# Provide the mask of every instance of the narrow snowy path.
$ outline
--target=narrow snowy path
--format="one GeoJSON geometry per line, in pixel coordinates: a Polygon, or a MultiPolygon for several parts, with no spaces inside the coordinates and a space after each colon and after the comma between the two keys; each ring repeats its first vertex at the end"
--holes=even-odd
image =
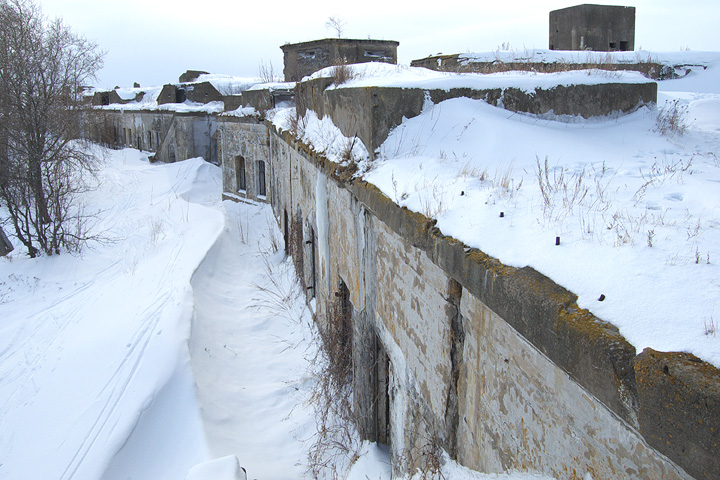
{"type": "Polygon", "coordinates": [[[308,319],[302,301],[293,301],[299,294],[289,262],[284,260],[280,243],[280,252],[273,252],[271,237],[279,238],[269,206],[225,203],[226,228],[192,279],[195,307],[189,344],[192,366],[211,456],[218,457],[235,454],[248,473],[248,478],[275,479],[303,478],[305,456],[302,438],[307,438],[312,421],[310,409],[304,405],[305,359],[307,344],[304,338],[308,319]]]}

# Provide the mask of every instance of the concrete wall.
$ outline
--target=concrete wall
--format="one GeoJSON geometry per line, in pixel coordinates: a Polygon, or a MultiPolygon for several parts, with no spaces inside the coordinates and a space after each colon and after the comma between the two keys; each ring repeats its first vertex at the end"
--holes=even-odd
{"type": "Polygon", "coordinates": [[[296,88],[296,101],[298,112],[302,117],[308,108],[314,111],[322,118],[327,114],[346,137],[356,136],[362,140],[371,156],[386,139],[390,131],[402,122],[403,118],[411,118],[420,114],[427,95],[435,104],[451,98],[464,97],[484,100],[495,106],[501,106],[507,110],[541,115],[551,113],[555,115],[579,115],[585,118],[631,112],[643,105],[656,103],[657,97],[657,84],[653,82],[638,84],[613,83],[592,85],[559,86],[549,89],[538,88],[530,93],[513,87],[481,90],[462,88],[446,90],[432,90],[379,87],[326,89],[333,81],[328,78],[319,78],[299,83],[296,88]]]}
{"type": "Polygon", "coordinates": [[[554,50],[634,51],[635,24],[635,7],[630,7],[584,4],[553,11],[549,13],[549,49],[554,50]]]}
{"type": "Polygon", "coordinates": [[[329,38],[320,40],[293,44],[287,44],[280,47],[283,51],[284,57],[284,77],[286,82],[298,81],[316,71],[326,67],[343,63],[349,64],[371,62],[373,61],[396,64],[398,42],[382,40],[363,40],[336,38],[329,38]]]}
{"type": "MultiPolygon", "coordinates": [[[[575,295],[530,268],[512,268],[441,233],[432,220],[395,204],[371,184],[349,178],[335,165],[289,135],[255,119],[160,112],[102,111],[115,121],[119,139],[134,146],[146,131],[164,132],[156,157],[169,162],[199,155],[214,144],[223,166],[224,198],[269,200],[286,238],[293,224],[300,226],[299,273],[309,299],[315,296],[317,320],[321,326],[341,284],[347,285],[352,306],[354,405],[362,438],[390,443],[394,472],[400,476],[418,466],[429,443],[437,442],[462,464],[487,473],[505,470],[539,471],[564,479],[582,479],[587,472],[596,480],[622,478],[714,479],[720,470],[717,420],[720,416],[720,371],[686,354],[645,351],[640,356],[615,327],[578,308],[575,295]],[[237,191],[237,156],[245,159],[246,190],[237,191]],[[259,161],[265,161],[266,196],[257,194],[259,161]],[[390,409],[377,407],[381,396],[390,409]]],[[[338,125],[376,145],[394,123],[418,110],[427,92],[397,89],[341,89],[326,93],[322,81],[303,83],[302,106],[333,116],[338,125]]],[[[478,96],[492,103],[507,97],[507,91],[427,91],[434,102],[461,95],[478,96]]]]}
{"type": "MultiPolygon", "coordinates": [[[[271,128],[269,154],[273,191],[270,200],[281,228],[289,230],[291,222],[301,222],[303,237],[311,245],[302,250],[302,279],[310,298],[315,295],[318,323],[324,322],[329,305],[342,282],[349,288],[353,312],[354,403],[363,437],[376,440],[384,415],[391,424],[390,437],[394,473],[401,474],[419,465],[423,448],[434,438],[463,465],[488,473],[511,469],[542,472],[563,479],[581,479],[589,472],[595,480],[623,478],[716,478],[720,463],[716,432],[696,427],[699,420],[712,424],[717,415],[720,372],[707,364],[688,361],[677,367],[667,359],[649,361],[647,352],[640,357],[615,328],[577,307],[575,296],[530,268],[511,268],[440,233],[429,219],[396,205],[371,185],[358,181],[347,183],[334,165],[288,135],[271,128]],[[379,412],[373,405],[381,388],[379,374],[371,369],[382,353],[389,358],[389,412],[379,412]],[[668,382],[661,366],[670,364],[671,374],[683,378],[683,384],[668,382]],[[670,407],[661,400],[667,388],[677,392],[670,407]],[[696,366],[691,376],[682,369],[696,366]],[[672,418],[662,414],[663,409],[674,413],[672,418]],[[678,392],[692,392],[686,399],[678,392]]],[[[664,354],[675,360],[684,354],[664,354]]]]}
{"type": "Polygon", "coordinates": [[[477,61],[465,61],[459,53],[452,55],[437,55],[411,61],[411,66],[428,68],[432,70],[463,73],[475,72],[480,73],[492,73],[512,71],[528,71],[542,73],[550,73],[573,70],[597,69],[611,71],[635,71],[641,73],[650,79],[657,80],[679,78],[675,68],[655,62],[621,63],[602,60],[593,62],[589,61],[585,63],[532,62],[520,60],[516,62],[490,61],[483,62],[477,61]]]}
{"type": "Polygon", "coordinates": [[[233,117],[223,117],[219,119],[215,137],[218,143],[218,156],[222,165],[223,193],[224,197],[229,199],[248,198],[261,201],[266,201],[267,197],[272,194],[274,183],[269,181],[269,166],[267,160],[269,156],[269,146],[268,131],[264,124],[256,118],[250,117],[241,118],[233,117]],[[265,179],[266,191],[265,195],[260,195],[258,188],[261,181],[260,177],[259,161],[265,162],[266,166],[265,179]],[[238,182],[239,174],[237,168],[244,163],[245,176],[245,188],[239,188],[238,182]],[[241,156],[243,161],[239,162],[241,156]]]}
{"type": "Polygon", "coordinates": [[[207,82],[200,82],[202,83],[175,85],[170,84],[164,85],[158,97],[158,104],[182,103],[187,100],[194,102],[205,104],[214,101],[223,101],[223,97],[211,83],[207,82]]]}
{"type": "Polygon", "coordinates": [[[119,148],[126,147],[137,148],[154,153],[154,159],[168,163],[200,156],[211,162],[212,158],[212,141],[216,128],[216,117],[202,113],[178,113],[167,111],[140,111],[94,110],[87,115],[87,127],[84,135],[88,138],[111,147],[119,148]]]}

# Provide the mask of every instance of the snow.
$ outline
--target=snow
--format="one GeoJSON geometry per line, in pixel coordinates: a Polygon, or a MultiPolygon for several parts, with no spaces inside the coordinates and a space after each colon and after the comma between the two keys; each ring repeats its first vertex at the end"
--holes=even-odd
{"type": "Polygon", "coordinates": [[[248,91],[259,90],[268,90],[272,91],[277,90],[292,90],[296,87],[296,82],[269,82],[265,83],[258,83],[251,87],[247,89],[248,91]]]}
{"type": "MultiPolygon", "coordinates": [[[[364,63],[346,66],[355,73],[352,79],[337,86],[332,85],[328,88],[349,88],[382,87],[434,89],[448,90],[455,88],[489,89],[513,87],[527,91],[531,91],[540,88],[546,89],[561,85],[565,86],[577,84],[590,85],[612,83],[646,83],[650,81],[640,73],[627,71],[581,70],[553,73],[541,73],[522,71],[505,72],[483,75],[472,73],[461,73],[441,72],[418,67],[380,63],[364,63]]],[[[327,67],[304,79],[332,77],[334,67],[327,67]]]]}
{"type": "Polygon", "coordinates": [[[202,74],[193,82],[187,83],[190,85],[205,82],[209,82],[223,95],[227,95],[238,94],[245,90],[250,89],[253,85],[257,84],[259,80],[255,78],[243,77],[239,77],[230,75],[218,74],[202,74]]]}
{"type": "Polygon", "coordinates": [[[237,457],[233,455],[227,456],[194,466],[188,474],[185,480],[246,480],[247,477],[245,472],[239,465],[237,457]]]}
{"type": "MultiPolygon", "coordinates": [[[[311,411],[305,400],[311,383],[305,358],[312,349],[313,327],[289,261],[282,256],[281,238],[268,205],[221,202],[220,170],[198,158],[167,165],[150,165],[145,154],[128,149],[102,153],[96,190],[86,194],[86,210],[95,214],[93,229],[100,238],[81,254],[28,259],[20,246],[0,264],[0,479],[32,478],[83,479],[166,479],[243,478],[238,465],[246,468],[251,478],[302,478],[308,440],[315,430],[311,411]]],[[[615,324],[638,349],[687,350],[720,367],[718,316],[720,280],[719,196],[720,99],[718,62],[700,54],[686,56],[689,62],[712,61],[684,78],[660,83],[659,104],[675,100],[688,111],[687,133],[665,136],[654,131],[657,110],[643,109],[627,116],[568,123],[512,113],[475,100],[455,99],[431,106],[394,130],[371,165],[364,152],[324,119],[304,118],[304,137],[341,162],[348,144],[363,162],[361,173],[399,203],[436,217],[441,230],[514,266],[531,265],[578,294],[580,306],[615,324]],[[551,187],[545,209],[535,170],[547,160],[551,187]],[[590,187],[583,200],[572,201],[573,181],[590,187]]],[[[381,446],[365,443],[347,478],[389,478],[388,452],[381,446]]],[[[443,473],[447,479],[538,480],[546,478],[529,474],[481,475],[444,458],[443,473]]],[[[387,332],[380,332],[393,359],[393,377],[400,388],[415,388],[387,332]]],[[[279,110],[274,121],[284,125],[293,110],[279,110]]],[[[324,185],[315,185],[321,198],[324,185]]],[[[402,416],[399,403],[392,410],[402,416]]]]}
{"type": "MultiPolygon", "coordinates": [[[[456,98],[434,105],[428,101],[421,115],[406,120],[391,132],[372,164],[358,156],[362,175],[397,203],[436,219],[439,230],[514,267],[529,265],[578,295],[579,306],[616,325],[638,352],[647,347],[662,351],[687,351],[720,368],[720,195],[720,160],[716,153],[720,148],[720,54],[685,52],[679,55],[650,54],[664,61],[682,59],[684,64],[702,65],[682,79],[659,82],[658,108],[645,108],[628,115],[585,119],[571,118],[554,119],[510,112],[478,100],[456,98]],[[684,135],[658,132],[656,120],[660,109],[671,107],[676,100],[686,128],[684,135]],[[539,173],[543,173],[544,198],[539,173]]],[[[416,68],[370,64],[352,66],[358,77],[339,87],[388,86],[434,88],[508,86],[527,88],[581,80],[585,82],[624,81],[628,77],[594,71],[541,74],[527,72],[486,75],[445,73],[416,68]]],[[[340,137],[334,145],[328,145],[328,118],[318,119],[311,114],[304,119],[302,137],[320,151],[335,152],[348,140],[340,137]]],[[[273,122],[283,129],[292,110],[277,113],[273,122]]],[[[313,76],[327,76],[329,68],[313,76]]]]}
{"type": "Polygon", "coordinates": [[[29,259],[18,245],[12,257],[0,259],[0,399],[0,478],[118,478],[117,470],[135,471],[140,456],[149,475],[162,471],[166,478],[176,478],[206,456],[185,343],[193,304],[189,278],[223,227],[222,215],[218,211],[184,200],[184,196],[191,195],[198,175],[208,174],[204,160],[196,159],[174,165],[150,167],[145,156],[134,150],[118,151],[99,172],[98,189],[87,197],[87,212],[98,212],[94,230],[107,240],[94,244],[80,257],[69,255],[29,259]],[[128,460],[135,457],[136,467],[128,460]]]}
{"type": "Polygon", "coordinates": [[[260,113],[253,107],[238,107],[237,109],[230,111],[225,112],[222,114],[223,116],[246,117],[253,116],[260,117],[260,113]]]}
{"type": "MultiPolygon", "coordinates": [[[[87,211],[97,213],[94,231],[102,233],[103,241],[94,243],[81,254],[29,259],[18,244],[11,255],[0,262],[0,479],[36,478],[122,480],[233,480],[249,478],[283,479],[305,477],[307,444],[315,430],[311,407],[306,402],[313,381],[306,358],[313,358],[316,333],[290,260],[284,257],[281,237],[269,206],[248,202],[221,202],[220,169],[197,158],[163,166],[150,164],[145,153],[127,149],[119,151],[99,151],[98,188],[85,197],[87,211]]],[[[390,479],[389,454],[385,447],[365,443],[347,478],[390,479]]],[[[516,475],[484,477],[462,471],[448,461],[446,479],[478,478],[530,479],[516,475]]]]}
{"type": "Polygon", "coordinates": [[[668,52],[651,52],[642,50],[634,51],[601,52],[587,51],[572,51],[537,49],[509,50],[497,50],[492,52],[464,53],[459,55],[459,61],[464,64],[476,62],[500,62],[509,63],[516,62],[545,63],[568,63],[572,64],[585,63],[611,63],[624,64],[652,62],[670,66],[685,65],[706,66],[720,61],[720,52],[698,52],[690,51],[668,52]]]}

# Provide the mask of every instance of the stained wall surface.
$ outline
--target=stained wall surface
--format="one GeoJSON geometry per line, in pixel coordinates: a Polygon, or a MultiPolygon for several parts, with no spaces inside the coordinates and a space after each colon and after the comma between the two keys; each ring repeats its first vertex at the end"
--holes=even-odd
{"type": "Polygon", "coordinates": [[[293,139],[289,134],[270,130],[270,161],[277,193],[270,200],[282,229],[284,222],[301,222],[304,240],[314,246],[302,250],[302,278],[310,299],[314,296],[318,323],[327,322],[326,311],[342,281],[349,288],[355,326],[354,352],[356,409],[362,412],[360,430],[371,433],[381,419],[370,403],[377,400],[379,379],[365,369],[379,358],[371,340],[377,338],[389,359],[390,446],[397,475],[421,464],[423,447],[436,440],[462,464],[482,472],[538,471],[564,479],[581,479],[589,472],[595,479],[638,478],[688,479],[692,477],[645,442],[632,420],[621,419],[622,406],[610,408],[477,297],[475,285],[463,289],[461,275],[454,275],[452,263],[437,260],[442,250],[417,241],[432,228],[410,211],[394,210],[389,199],[382,200],[360,182],[347,183],[332,173],[338,168],[293,139]]]}

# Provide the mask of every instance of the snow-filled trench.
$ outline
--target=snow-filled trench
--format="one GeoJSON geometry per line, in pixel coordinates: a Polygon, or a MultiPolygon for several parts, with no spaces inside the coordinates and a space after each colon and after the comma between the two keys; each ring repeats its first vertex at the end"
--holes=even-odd
{"type": "Polygon", "coordinates": [[[216,458],[235,455],[249,478],[277,479],[302,478],[305,471],[306,441],[314,431],[312,409],[305,404],[308,380],[305,359],[312,347],[309,326],[311,319],[303,301],[290,261],[284,258],[282,241],[269,206],[225,203],[226,227],[193,276],[192,283],[195,304],[189,346],[192,364],[210,456],[216,458]]]}

